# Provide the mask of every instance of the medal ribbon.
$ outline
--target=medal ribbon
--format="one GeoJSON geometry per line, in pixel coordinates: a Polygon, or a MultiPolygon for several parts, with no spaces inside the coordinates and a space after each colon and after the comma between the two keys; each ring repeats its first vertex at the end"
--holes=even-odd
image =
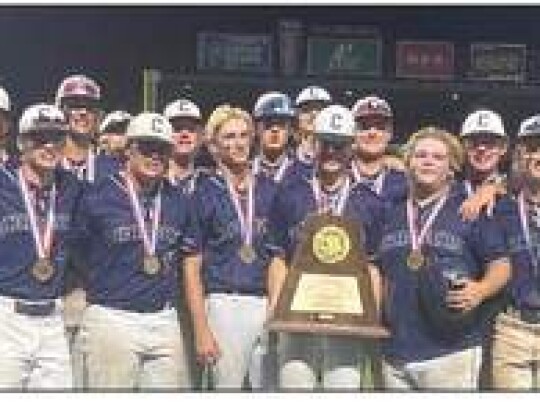
{"type": "Polygon", "coordinates": [[[427,234],[447,199],[448,195],[446,192],[438,201],[432,210],[428,218],[422,227],[419,233],[417,232],[415,222],[415,210],[412,198],[408,198],[406,204],[408,225],[410,236],[411,241],[412,251],[419,251],[424,241],[427,234]]]}
{"type": "MultiPolygon", "coordinates": [[[[347,201],[350,194],[350,181],[349,177],[346,177],[344,182],[340,189],[338,201],[337,205],[333,208],[331,207],[330,209],[333,215],[337,216],[341,216],[344,210],[347,201]]],[[[323,195],[322,189],[319,180],[315,177],[311,180],[311,184],[316,204],[319,213],[324,213],[326,209],[324,204],[322,195],[323,195]]]]}
{"type": "Polygon", "coordinates": [[[50,256],[53,237],[53,231],[55,219],[56,193],[56,185],[53,184],[49,201],[49,207],[45,227],[42,235],[39,227],[35,208],[31,201],[29,189],[21,170],[19,170],[18,177],[27,214],[29,218],[31,228],[36,248],[37,254],[39,259],[44,259],[50,256]]]}
{"type": "MultiPolygon", "coordinates": [[[[77,177],[80,181],[84,179],[89,182],[93,182],[95,178],[95,155],[93,151],[89,149],[86,160],[85,165],[77,169],[76,167],[77,177]],[[86,169],[86,174],[84,173],[86,169]]],[[[74,170],[75,168],[66,157],[63,160],[63,167],[68,170],[74,170]]]]}
{"type": "Polygon", "coordinates": [[[531,257],[531,261],[533,265],[534,276],[536,277],[538,274],[538,261],[537,257],[534,252],[532,245],[530,230],[529,225],[527,212],[525,202],[524,194],[525,193],[521,192],[518,197],[518,209],[520,220],[521,225],[525,239],[526,244],[529,255],[531,257]]]}
{"type": "Polygon", "coordinates": [[[251,246],[253,239],[253,229],[254,207],[254,183],[251,177],[248,181],[248,198],[246,214],[244,215],[240,201],[240,197],[229,178],[230,177],[225,177],[228,186],[229,194],[234,205],[240,225],[243,243],[248,246],[251,246]]]}
{"type": "Polygon", "coordinates": [[[353,162],[351,165],[353,177],[355,182],[365,184],[377,195],[380,196],[382,191],[384,181],[386,173],[385,170],[380,171],[377,176],[372,182],[368,182],[370,179],[362,176],[359,171],[356,165],[353,162]]]}
{"type": "Polygon", "coordinates": [[[125,177],[128,190],[128,195],[133,208],[136,221],[143,239],[143,243],[146,254],[152,256],[156,254],[157,237],[161,212],[161,202],[162,188],[161,185],[154,199],[152,213],[153,217],[152,220],[152,227],[150,232],[150,236],[148,236],[144,219],[142,208],[138,198],[136,194],[134,185],[129,176],[125,177]]]}
{"type": "MultiPolygon", "coordinates": [[[[286,171],[288,167],[290,162],[289,157],[285,155],[278,167],[277,171],[274,174],[273,179],[276,183],[280,183],[283,178],[286,171]]],[[[253,174],[258,174],[261,170],[262,163],[261,165],[262,157],[258,156],[254,159],[253,166],[253,174]]]]}

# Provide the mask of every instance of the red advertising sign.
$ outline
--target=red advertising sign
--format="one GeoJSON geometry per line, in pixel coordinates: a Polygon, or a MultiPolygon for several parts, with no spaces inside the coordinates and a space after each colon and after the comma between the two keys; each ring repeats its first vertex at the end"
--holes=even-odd
{"type": "Polygon", "coordinates": [[[449,42],[427,41],[398,41],[396,45],[396,76],[399,78],[441,79],[451,79],[454,74],[454,44],[449,42]]]}

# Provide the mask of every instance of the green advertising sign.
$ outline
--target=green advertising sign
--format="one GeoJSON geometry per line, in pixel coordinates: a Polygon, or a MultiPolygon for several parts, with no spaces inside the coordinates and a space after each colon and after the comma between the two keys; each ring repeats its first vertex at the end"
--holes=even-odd
{"type": "Polygon", "coordinates": [[[308,74],[325,75],[369,76],[371,77],[380,76],[381,72],[381,41],[377,38],[347,38],[325,37],[309,37],[307,47],[308,60],[307,69],[308,74]]]}

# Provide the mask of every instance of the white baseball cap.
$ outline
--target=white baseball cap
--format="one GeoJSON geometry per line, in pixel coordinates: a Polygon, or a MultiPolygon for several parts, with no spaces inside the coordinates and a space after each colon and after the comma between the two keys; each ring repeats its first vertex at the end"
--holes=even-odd
{"type": "Polygon", "coordinates": [[[314,127],[314,131],[315,137],[318,137],[333,140],[342,140],[344,141],[353,138],[355,133],[355,121],[352,112],[346,107],[339,105],[330,105],[319,112],[315,118],[314,127]]]}
{"type": "Polygon", "coordinates": [[[299,106],[305,103],[310,102],[316,102],[331,103],[332,99],[330,93],[322,87],[314,86],[308,86],[301,91],[298,95],[295,101],[295,106],[299,106]]]}
{"type": "Polygon", "coordinates": [[[173,132],[172,126],[164,116],[157,113],[149,112],[143,112],[132,118],[127,128],[126,133],[128,140],[135,139],[155,139],[169,143],[173,143],[171,139],[173,132]]]}
{"type": "Polygon", "coordinates": [[[389,104],[386,100],[380,98],[374,95],[371,95],[357,100],[351,109],[353,113],[356,117],[377,116],[381,116],[389,118],[393,118],[393,113],[391,108],[389,104]]]}
{"type": "Polygon", "coordinates": [[[482,109],[474,112],[467,116],[461,128],[461,136],[465,137],[476,134],[489,134],[500,137],[507,137],[504,127],[503,121],[500,115],[490,110],[482,109]]]}
{"type": "Polygon", "coordinates": [[[192,118],[197,120],[201,120],[202,116],[199,108],[196,104],[191,101],[187,99],[178,99],[168,104],[165,108],[163,114],[169,121],[175,118],[192,118]]]}
{"type": "Polygon", "coordinates": [[[11,109],[11,106],[9,94],[7,92],[4,88],[0,87],[0,109],[10,113],[11,109]]]}
{"type": "Polygon", "coordinates": [[[112,125],[119,124],[126,122],[129,122],[132,117],[128,112],[119,110],[108,113],[105,117],[101,123],[99,127],[99,133],[103,133],[106,132],[107,128],[112,125]]]}
{"type": "Polygon", "coordinates": [[[42,131],[67,131],[68,129],[67,121],[63,112],[57,107],[53,105],[43,103],[39,103],[30,106],[25,109],[20,117],[18,129],[20,134],[24,134],[42,131]]]}
{"type": "Polygon", "coordinates": [[[536,137],[540,136],[540,115],[535,115],[530,117],[529,117],[523,121],[520,125],[519,130],[517,136],[520,138],[532,137],[536,137]]]}

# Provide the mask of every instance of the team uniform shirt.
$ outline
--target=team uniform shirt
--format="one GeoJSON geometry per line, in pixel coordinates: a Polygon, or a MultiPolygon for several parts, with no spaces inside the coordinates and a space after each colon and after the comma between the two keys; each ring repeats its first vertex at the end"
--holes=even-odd
{"type": "Polygon", "coordinates": [[[255,173],[259,173],[268,178],[277,184],[293,182],[299,178],[312,176],[314,169],[313,164],[309,162],[299,160],[298,157],[291,155],[285,155],[276,163],[272,163],[266,160],[260,155],[254,158],[253,169],[255,173]]]}
{"type": "MultiPolygon", "coordinates": [[[[266,295],[266,270],[269,264],[269,258],[264,249],[264,241],[267,230],[269,212],[276,189],[275,183],[266,177],[259,174],[254,177],[254,213],[252,227],[252,246],[257,256],[252,263],[247,263],[242,260],[239,252],[243,243],[242,227],[225,178],[218,170],[215,174],[202,173],[199,177],[198,182],[193,198],[201,230],[203,249],[203,256],[202,269],[204,273],[204,283],[206,293],[240,293],[259,296],[266,295]]],[[[240,205],[247,208],[247,198],[240,205]]]]}
{"type": "Polygon", "coordinates": [[[62,163],[62,167],[66,170],[71,172],[81,181],[88,183],[100,182],[110,176],[118,173],[123,168],[123,160],[118,157],[108,155],[103,153],[96,155],[90,154],[87,159],[80,162],[73,162],[66,158],[63,159],[62,163]]]}
{"type": "MultiPolygon", "coordinates": [[[[309,214],[318,212],[317,201],[312,185],[312,179],[302,178],[296,182],[281,186],[272,207],[267,248],[271,256],[283,257],[287,262],[291,261],[301,235],[301,231],[306,219],[309,214]]],[[[350,193],[344,204],[342,215],[346,218],[351,218],[363,225],[365,240],[361,240],[364,245],[368,255],[373,255],[377,245],[385,203],[370,190],[362,185],[351,183],[350,193]]],[[[330,201],[330,205],[333,209],[340,197],[336,194],[324,194],[326,199],[330,201]]]]}
{"type": "MultiPolygon", "coordinates": [[[[142,234],[139,228],[128,193],[127,183],[119,173],[103,181],[87,187],[76,214],[76,220],[81,238],[79,242],[81,263],[87,271],[86,290],[89,303],[134,312],[154,312],[175,303],[178,292],[178,273],[182,256],[200,253],[200,241],[198,228],[193,215],[191,203],[178,189],[165,180],[161,186],[161,210],[157,231],[155,252],[161,263],[161,270],[155,275],[147,275],[143,270],[144,247],[142,234]]],[[[141,203],[147,234],[151,229],[151,225],[156,214],[152,209],[155,196],[148,197],[138,194],[141,203]]]]}
{"type": "MultiPolygon", "coordinates": [[[[55,179],[56,197],[54,205],[55,209],[55,220],[53,224],[53,238],[51,252],[49,258],[55,269],[54,275],[47,282],[41,282],[32,277],[31,270],[38,258],[37,251],[32,231],[31,222],[26,209],[24,200],[18,177],[18,169],[14,168],[10,169],[2,166],[0,170],[0,295],[19,299],[34,300],[47,300],[59,298],[64,292],[64,277],[71,239],[74,237],[74,225],[73,220],[74,210],[82,192],[80,183],[70,174],[59,169],[55,171],[55,179]]],[[[30,200],[35,208],[38,225],[43,226],[46,222],[48,210],[51,201],[52,189],[37,190],[29,187],[30,200]]]]}
{"type": "MultiPolygon", "coordinates": [[[[437,273],[437,281],[444,281],[443,273],[458,269],[461,275],[476,279],[482,277],[489,262],[504,258],[507,254],[506,240],[501,226],[496,220],[482,216],[476,221],[464,222],[457,211],[465,198],[455,187],[450,190],[448,197],[425,236],[425,240],[421,247],[422,252],[431,268],[422,270],[412,270],[407,265],[407,258],[411,252],[412,246],[405,199],[386,209],[381,241],[377,256],[377,265],[386,278],[388,285],[387,297],[384,302],[384,318],[391,331],[391,338],[384,342],[383,349],[385,356],[390,359],[406,362],[420,361],[440,356],[481,344],[485,326],[482,322],[467,331],[457,333],[448,338],[438,335],[421,310],[418,295],[418,273],[427,271],[437,273]]],[[[438,201],[418,210],[417,225],[418,229],[422,228],[438,201]]]]}
{"type": "Polygon", "coordinates": [[[538,295],[540,291],[540,277],[538,272],[540,257],[540,212],[527,204],[524,212],[527,218],[525,224],[528,230],[528,237],[525,231],[519,207],[519,198],[502,197],[495,206],[494,217],[500,221],[507,237],[512,269],[511,279],[508,288],[511,305],[517,309],[540,309],[540,299],[538,295]]]}
{"type": "Polygon", "coordinates": [[[407,177],[405,172],[392,169],[383,169],[372,177],[367,177],[360,174],[358,172],[355,168],[350,168],[355,182],[365,185],[381,198],[390,202],[400,201],[406,197],[408,188],[408,184],[407,177]]]}

